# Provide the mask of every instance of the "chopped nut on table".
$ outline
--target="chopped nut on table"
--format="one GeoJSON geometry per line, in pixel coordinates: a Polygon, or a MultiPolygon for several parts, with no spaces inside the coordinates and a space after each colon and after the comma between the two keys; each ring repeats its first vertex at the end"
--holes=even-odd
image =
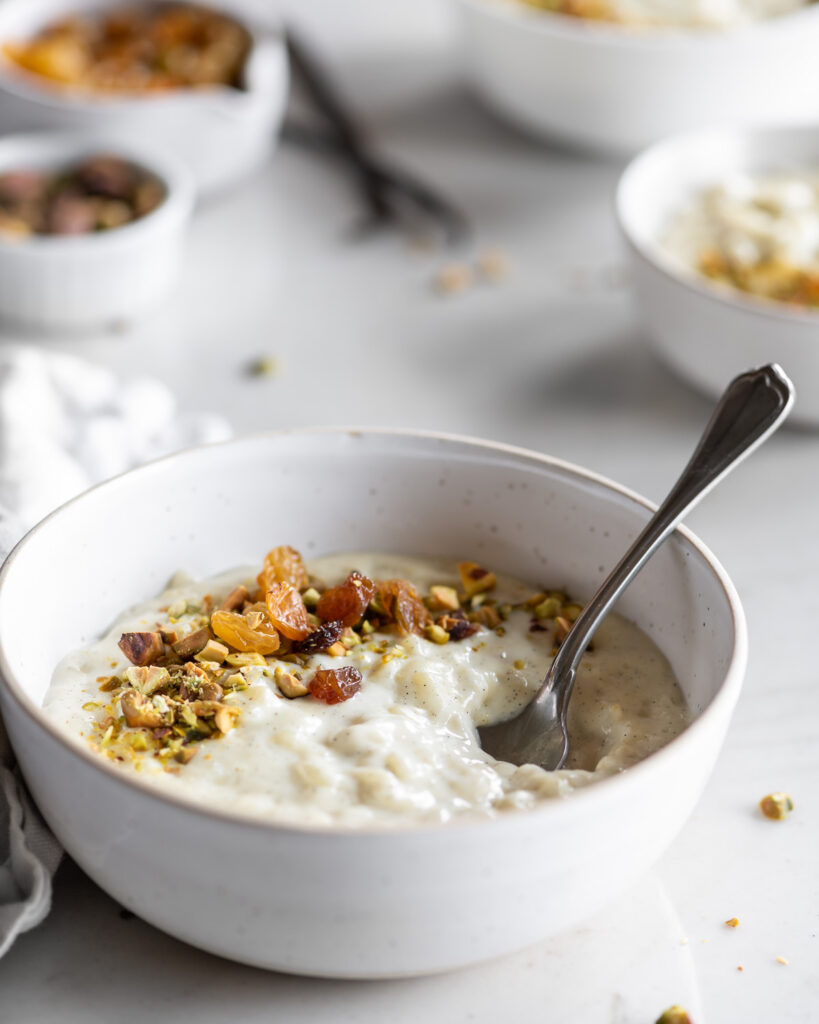
{"type": "Polygon", "coordinates": [[[660,1015],[655,1024],[692,1024],[691,1019],[686,1011],[680,1005],[673,1005],[660,1015]]]}
{"type": "Polygon", "coordinates": [[[774,792],[762,798],[759,804],[762,813],[768,818],[772,820],[783,820],[794,810],[794,804],[790,796],[783,792],[774,792]]]}

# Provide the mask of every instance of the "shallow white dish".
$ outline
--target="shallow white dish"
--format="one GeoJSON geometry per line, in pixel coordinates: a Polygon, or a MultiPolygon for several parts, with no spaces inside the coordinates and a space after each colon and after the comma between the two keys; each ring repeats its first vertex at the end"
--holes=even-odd
{"type": "Polygon", "coordinates": [[[110,145],[109,140],[87,135],[44,133],[0,138],[0,171],[66,167],[86,156],[110,151],[153,172],[165,185],[165,198],[155,210],[130,224],[104,232],[72,236],[32,236],[18,241],[0,237],[0,318],[36,330],[81,329],[131,321],[158,304],[170,290],[178,274],[185,235],[194,202],[194,185],[185,166],[166,155],[147,153],[133,146],[110,145]]]}
{"type": "Polygon", "coordinates": [[[218,87],[195,90],[191,89],[138,97],[75,95],[13,64],[2,52],[4,42],[25,40],[54,19],[75,12],[123,6],[122,0],[5,0],[0,6],[0,133],[37,130],[67,130],[98,134],[123,145],[140,146],[182,160],[194,175],[198,191],[202,194],[228,187],[262,163],[273,146],[284,111],[288,86],[288,68],[284,44],[278,31],[258,25],[258,5],[236,0],[227,9],[251,31],[252,47],[243,72],[244,88],[218,87]]]}
{"type": "Polygon", "coordinates": [[[296,973],[343,977],[379,977],[418,974],[474,963],[530,944],[583,920],[634,882],[668,845],[693,808],[714,763],[741,685],[748,648],[743,613],[733,586],[711,554],[689,533],[677,532],[631,587],[620,609],[648,631],[670,659],[697,720],[678,738],[629,772],[536,810],[473,823],[390,831],[300,828],[262,823],[162,796],[118,770],[57,729],[39,708],[55,664],[66,651],[98,634],[123,607],[161,589],[171,569],[182,566],[200,576],[254,560],[271,544],[285,539],[306,553],[368,548],[476,558],[525,578],[553,580],[582,594],[591,592],[649,515],[646,502],[618,486],[568,464],[508,446],[409,432],[316,430],[257,437],[182,453],[104,484],[56,511],[20,544],[0,573],[0,705],[25,777],[48,822],[83,869],[118,900],[166,932],[228,958],[296,973]],[[48,579],[48,607],[61,610],[42,628],[43,579],[48,579]]]}
{"type": "Polygon", "coordinates": [[[493,109],[530,133],[601,151],[630,154],[672,133],[735,122],[797,119],[814,116],[819,88],[819,6],[815,5],[790,15],[731,30],[634,29],[534,10],[512,0],[454,0],[462,34],[463,57],[470,83],[493,109]]]}
{"type": "Polygon", "coordinates": [[[712,131],[682,136],[654,146],[634,160],[622,175],[617,192],[617,215],[627,243],[637,304],[651,342],[665,362],[698,388],[712,395],[719,395],[731,378],[748,366],[779,362],[795,384],[796,398],[792,421],[819,425],[819,311],[804,311],[751,296],[711,282],[693,270],[689,271],[666,252],[658,241],[670,219],[699,191],[738,171],[756,173],[819,167],[819,125],[805,125],[782,128],[712,131]]]}

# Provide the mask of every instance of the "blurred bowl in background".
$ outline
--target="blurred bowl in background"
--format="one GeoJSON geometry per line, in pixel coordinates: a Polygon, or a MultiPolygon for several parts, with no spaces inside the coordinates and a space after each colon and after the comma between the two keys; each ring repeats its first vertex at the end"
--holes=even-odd
{"type": "Polygon", "coordinates": [[[243,17],[244,3],[234,1],[229,12],[250,32],[251,46],[243,68],[243,88],[224,86],[177,89],[140,95],[78,93],[20,67],[1,51],[4,43],[25,41],[51,22],[72,14],[122,8],[124,0],[4,0],[0,5],[0,132],[48,130],[67,130],[98,134],[113,142],[143,147],[185,162],[193,174],[200,194],[226,188],[259,166],[269,155],[283,116],[288,88],[288,65],[282,36],[272,28],[258,27],[248,8],[247,20],[243,17]]]}
{"type": "Polygon", "coordinates": [[[32,235],[17,240],[0,234],[0,318],[29,329],[46,330],[90,328],[130,321],[159,303],[173,285],[178,272],[184,237],[194,202],[194,184],[185,166],[158,152],[147,155],[134,146],[111,145],[109,140],[87,135],[46,133],[9,136],[0,140],[0,172],[63,168],[87,157],[104,153],[116,155],[153,174],[164,186],[164,197],[156,208],[136,221],[109,230],[77,235],[32,235]]]}
{"type": "Polygon", "coordinates": [[[514,0],[455,0],[466,72],[475,90],[498,114],[531,133],[597,151],[629,154],[673,133],[733,122],[807,119],[815,115],[819,86],[819,5],[741,28],[719,29],[636,28],[536,10],[514,0]]]}
{"type": "Polygon", "coordinates": [[[634,160],[622,175],[617,192],[617,216],[627,242],[636,301],[651,343],[665,362],[698,389],[715,396],[721,393],[728,380],[749,366],[778,361],[794,382],[797,395],[792,421],[819,425],[819,311],[759,298],[709,280],[694,268],[688,269],[662,246],[661,238],[672,218],[700,192],[739,172],[759,174],[800,169],[819,172],[819,125],[805,125],[767,129],[712,131],[681,136],[653,146],[634,160]]]}

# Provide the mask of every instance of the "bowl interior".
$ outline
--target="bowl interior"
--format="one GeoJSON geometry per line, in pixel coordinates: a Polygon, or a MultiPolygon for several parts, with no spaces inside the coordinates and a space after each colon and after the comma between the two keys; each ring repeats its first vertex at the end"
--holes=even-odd
{"type": "MultiPolygon", "coordinates": [[[[318,431],[258,437],[194,450],[144,467],[99,487],[61,508],[30,534],[7,563],[0,578],[0,649],[10,690],[36,714],[57,661],[71,649],[96,637],[123,609],[159,591],[177,568],[202,577],[236,565],[256,564],[269,547],[289,542],[308,557],[339,550],[382,550],[473,559],[539,584],[565,587],[578,596],[589,596],[649,516],[646,507],[633,495],[570,466],[514,449],[430,436],[384,432],[318,431]]],[[[707,552],[688,536],[677,533],[653,559],[624,596],[620,609],[650,634],[672,662],[692,710],[700,712],[718,693],[733,655],[741,611],[729,581],[707,552]]]]}
{"type": "Polygon", "coordinates": [[[669,219],[700,191],[737,172],[758,174],[819,168],[819,124],[774,129],[721,131],[712,131],[682,136],[652,147],[633,161],[622,177],[618,192],[618,212],[622,225],[631,241],[646,254],[665,263],[670,259],[658,241],[669,219]]]}

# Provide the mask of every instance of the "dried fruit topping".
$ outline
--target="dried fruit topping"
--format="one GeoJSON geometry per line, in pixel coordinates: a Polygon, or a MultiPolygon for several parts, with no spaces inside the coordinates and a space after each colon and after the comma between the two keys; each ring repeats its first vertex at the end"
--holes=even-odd
{"type": "Polygon", "coordinates": [[[438,619],[438,625],[447,632],[450,640],[455,641],[461,640],[475,634],[478,630],[478,626],[467,620],[463,612],[457,611],[443,616],[438,619]]]}
{"type": "Polygon", "coordinates": [[[300,553],[290,546],[275,547],[266,555],[263,568],[257,579],[258,584],[265,595],[274,583],[287,583],[299,590],[307,588],[309,584],[309,579],[307,571],[300,553]]]}
{"type": "Polygon", "coordinates": [[[135,665],[142,666],[148,665],[160,658],[164,653],[164,645],[161,634],[157,632],[131,632],[122,634],[118,645],[129,660],[135,665]]]}
{"type": "Polygon", "coordinates": [[[299,591],[291,584],[287,582],[272,583],[266,595],[267,612],[274,626],[283,636],[296,641],[304,640],[311,632],[311,625],[306,607],[299,591]]]}
{"type": "Polygon", "coordinates": [[[316,606],[316,613],[323,621],[337,621],[346,627],[352,627],[358,624],[363,617],[369,603],[375,593],[375,584],[367,577],[353,571],[343,583],[326,591],[319,599],[316,606]]]}
{"type": "Polygon", "coordinates": [[[297,653],[312,654],[326,651],[341,638],[343,630],[342,624],[338,622],[326,622],[311,632],[305,639],[295,643],[292,650],[297,653]]]}
{"type": "Polygon", "coordinates": [[[766,796],[761,800],[759,805],[762,812],[767,818],[774,820],[783,820],[794,810],[794,804],[792,799],[787,793],[781,792],[775,792],[766,796]]]}
{"type": "Polygon", "coordinates": [[[495,587],[497,581],[494,573],[490,572],[476,563],[472,562],[459,562],[458,567],[459,574],[467,597],[470,598],[478,594],[483,593],[495,587]]]}
{"type": "Polygon", "coordinates": [[[251,628],[245,617],[234,612],[216,610],[211,617],[211,626],[215,634],[229,646],[240,652],[253,652],[263,655],[272,654],[279,648],[280,640],[278,633],[271,622],[262,616],[255,628],[251,628]]]}
{"type": "Polygon", "coordinates": [[[308,683],[308,688],[311,695],[318,700],[329,705],[340,703],[349,699],[359,691],[362,677],[360,671],[352,666],[344,666],[337,669],[318,669],[308,683]]]}
{"type": "Polygon", "coordinates": [[[421,636],[429,619],[429,614],[417,590],[409,581],[402,579],[393,579],[377,582],[377,597],[388,621],[395,622],[402,634],[414,633],[421,636]]]}

